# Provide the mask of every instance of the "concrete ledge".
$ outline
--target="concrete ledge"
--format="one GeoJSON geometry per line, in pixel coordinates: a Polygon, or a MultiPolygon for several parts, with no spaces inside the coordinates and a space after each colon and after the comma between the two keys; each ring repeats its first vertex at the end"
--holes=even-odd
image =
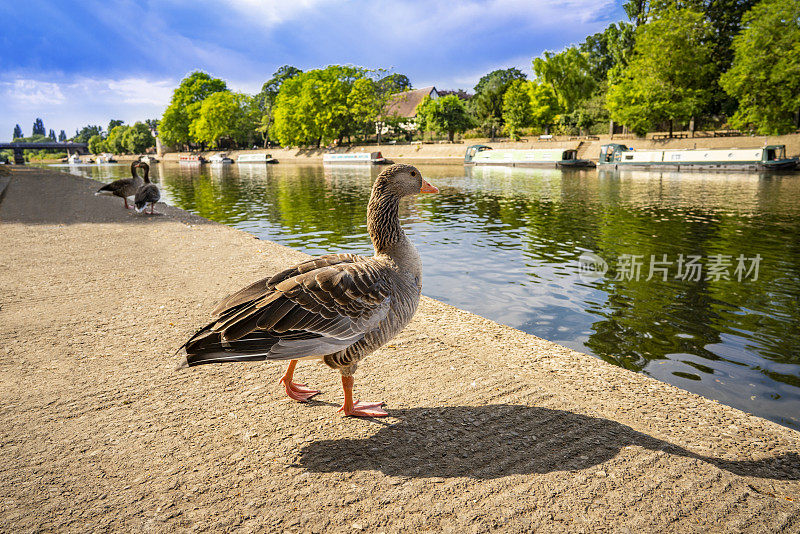
{"type": "Polygon", "coordinates": [[[0,378],[4,396],[0,408],[0,496],[4,504],[0,530],[12,532],[47,530],[78,531],[382,531],[639,532],[796,532],[800,523],[800,433],[426,298],[412,324],[396,339],[364,362],[356,376],[356,396],[388,401],[389,421],[343,419],[335,412],[342,398],[337,374],[319,364],[300,364],[298,377],[324,392],[307,405],[288,401],[277,383],[283,367],[270,364],[229,364],[172,372],[174,350],[203,322],[219,297],[306,256],[292,250],[159,204],[160,216],[146,217],[124,210],[118,198],[92,196],[99,184],[58,172],[16,168],[0,215],[0,378]]]}

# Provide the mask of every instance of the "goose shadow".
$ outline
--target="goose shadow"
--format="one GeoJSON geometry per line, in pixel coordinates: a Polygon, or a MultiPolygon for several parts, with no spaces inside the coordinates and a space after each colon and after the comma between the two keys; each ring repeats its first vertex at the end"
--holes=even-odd
{"type": "Polygon", "coordinates": [[[602,463],[616,456],[623,447],[631,445],[703,461],[738,475],[784,480],[800,480],[800,455],[793,453],[767,459],[738,461],[700,455],[668,442],[645,434],[612,420],[577,414],[567,411],[517,405],[491,405],[478,407],[445,407],[390,410],[390,415],[401,420],[398,424],[386,425],[366,439],[341,439],[316,441],[301,448],[298,464],[312,472],[345,472],[376,469],[387,475],[409,477],[468,477],[478,479],[490,479],[516,474],[541,474],[556,471],[582,470],[602,463]]]}

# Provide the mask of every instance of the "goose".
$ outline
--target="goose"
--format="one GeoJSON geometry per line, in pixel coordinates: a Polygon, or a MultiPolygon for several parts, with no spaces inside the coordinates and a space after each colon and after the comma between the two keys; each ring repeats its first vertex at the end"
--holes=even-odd
{"type": "Polygon", "coordinates": [[[138,166],[144,168],[144,184],[137,189],[134,200],[134,205],[137,212],[142,213],[149,203],[150,206],[150,213],[152,216],[154,206],[160,199],[160,191],[158,187],[149,181],[149,165],[141,161],[138,166]]]}
{"type": "Polygon", "coordinates": [[[132,177],[117,180],[105,185],[98,190],[94,195],[102,195],[117,196],[123,198],[126,209],[131,209],[126,198],[134,196],[139,188],[144,182],[142,178],[138,175],[137,168],[141,163],[137,161],[133,161],[130,168],[132,177]]]}
{"type": "Polygon", "coordinates": [[[289,360],[288,369],[280,380],[288,397],[302,403],[320,392],[292,381],[298,360],[318,359],[341,374],[344,402],[340,410],[345,416],[380,417],[389,415],[380,407],[385,403],[353,401],[354,374],[360,360],[380,347],[401,331],[413,317],[420,299],[422,266],[419,254],[401,227],[398,211],[401,198],[418,193],[437,193],[438,189],[427,182],[413,165],[394,164],[381,171],[373,186],[367,209],[367,226],[375,254],[369,257],[346,253],[324,255],[301,262],[274,275],[257,281],[222,300],[212,312],[212,321],[195,333],[178,351],[178,369],[213,363],[270,360],[289,360]]]}

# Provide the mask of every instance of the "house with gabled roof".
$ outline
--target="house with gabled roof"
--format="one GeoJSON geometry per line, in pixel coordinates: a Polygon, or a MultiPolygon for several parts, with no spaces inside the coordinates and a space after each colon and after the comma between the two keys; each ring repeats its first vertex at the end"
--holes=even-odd
{"type": "Polygon", "coordinates": [[[434,100],[440,97],[434,85],[422,88],[406,91],[392,95],[387,102],[385,110],[385,116],[405,118],[407,120],[398,126],[407,131],[417,130],[417,115],[416,108],[427,95],[434,100]]]}

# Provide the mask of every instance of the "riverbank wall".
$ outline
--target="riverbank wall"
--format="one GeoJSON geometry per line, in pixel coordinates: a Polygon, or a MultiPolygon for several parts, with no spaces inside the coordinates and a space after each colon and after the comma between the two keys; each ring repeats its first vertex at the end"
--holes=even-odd
{"type": "MultiPolygon", "coordinates": [[[[516,142],[504,141],[491,142],[487,139],[470,139],[455,143],[423,143],[368,145],[333,148],[307,149],[280,148],[234,151],[224,151],[235,160],[239,154],[268,152],[281,163],[321,162],[324,153],[343,153],[379,151],[386,158],[394,162],[457,163],[463,160],[467,146],[481,144],[497,148],[533,149],[538,148],[573,148],[578,150],[578,157],[593,160],[598,160],[601,145],[612,142],[625,144],[636,149],[688,149],[741,148],[758,147],[770,144],[784,144],[788,156],[800,156],[800,134],[778,136],[699,137],[680,139],[629,138],[618,136],[613,137],[607,136],[596,139],[571,139],[567,137],[557,137],[550,140],[529,139],[516,142]]],[[[163,161],[177,161],[181,153],[167,153],[162,156],[163,161]]],[[[208,156],[221,152],[219,151],[209,151],[202,153],[208,156]]]]}
{"type": "Polygon", "coordinates": [[[92,195],[101,184],[63,172],[15,166],[0,206],[0,378],[4,396],[0,408],[0,532],[103,531],[376,532],[441,531],[488,532],[794,532],[800,527],[800,436],[798,432],[424,297],[412,323],[396,338],[363,362],[355,376],[357,397],[385,401],[390,417],[383,420],[346,419],[336,412],[342,398],[339,376],[319,363],[300,363],[295,376],[323,392],[305,405],[288,400],[278,382],[284,366],[268,363],[212,365],[174,372],[174,351],[202,324],[217,301],[230,292],[308,256],[160,203],[153,217],[125,210],[120,199],[92,195]]]}

